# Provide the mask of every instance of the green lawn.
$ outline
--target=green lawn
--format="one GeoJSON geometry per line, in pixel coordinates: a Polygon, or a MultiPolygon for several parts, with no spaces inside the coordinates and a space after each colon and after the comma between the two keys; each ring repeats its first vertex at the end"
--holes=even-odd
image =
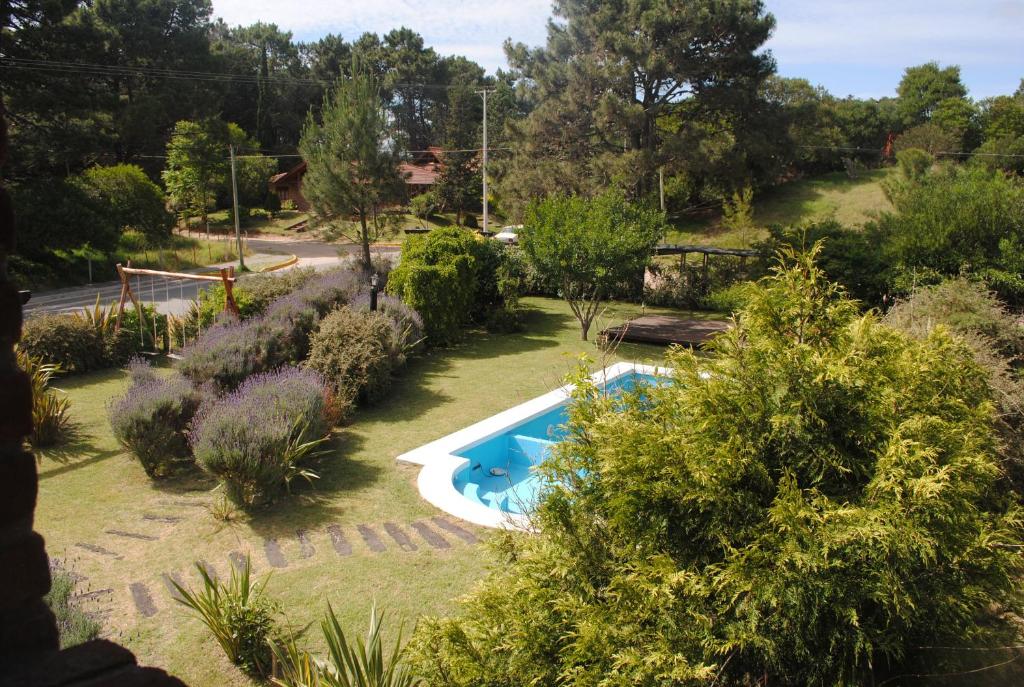
{"type": "MultiPolygon", "coordinates": [[[[352,423],[336,432],[333,455],[320,467],[321,479],[255,516],[223,525],[204,506],[218,501],[211,484],[199,478],[154,485],[115,443],[106,420],[105,403],[126,386],[124,372],[111,371],[62,381],[83,434],[76,444],[41,458],[36,529],[45,536],[50,554],[69,558],[74,571],[86,576],[85,588],[111,591],[87,602],[87,608],[103,614],[105,633],[135,651],[141,663],[165,667],[195,687],[246,684],[198,622],[172,601],[160,578],[164,572],[195,582],[192,560],[205,559],[223,576],[228,570],[229,551],[250,552],[258,574],[270,572],[263,541],[276,537],[289,566],[274,569],[268,588],[291,623],[300,630],[319,617],[330,600],[347,629],[360,634],[373,601],[410,623],[423,614],[444,612],[484,574],[489,556],[483,546],[467,544],[446,533],[451,549],[433,550],[407,527],[439,513],[415,491],[417,467],[396,463],[395,456],[556,387],[582,353],[598,358],[597,348],[579,340],[578,327],[564,302],[528,297],[525,332],[509,335],[472,334],[461,346],[412,360],[390,397],[376,407],[359,412],[352,423]],[[137,614],[129,589],[134,582],[146,586],[157,612],[147,619],[137,614]],[[418,551],[402,552],[380,527],[386,522],[398,523],[418,544],[418,551]],[[388,548],[384,553],[372,553],[360,539],[356,525],[372,525],[388,548]],[[354,550],[344,558],[335,552],[326,527],[338,524],[354,550]],[[119,560],[78,547],[78,543],[97,545],[123,557],[119,560]],[[295,532],[304,528],[314,551],[303,551],[295,532]],[[111,530],[157,537],[148,541],[114,534],[111,530]],[[177,523],[146,519],[145,515],[181,518],[177,523]]],[[[612,358],[660,362],[664,348],[624,344],[612,358]]],[[[639,312],[639,305],[611,305],[595,326],[596,330],[639,312]]],[[[316,648],[319,633],[315,625],[305,639],[316,648]]],[[[463,524],[485,538],[487,533],[463,524]]]]}
{"type": "Polygon", "coordinates": [[[847,226],[861,226],[877,213],[892,208],[882,190],[881,181],[895,172],[894,167],[863,172],[857,179],[851,179],[843,172],[796,180],[764,192],[754,197],[754,221],[757,229],[745,235],[724,229],[717,213],[682,218],[674,223],[675,229],[668,234],[667,242],[732,247],[743,247],[752,241],[766,237],[766,227],[775,224],[792,225],[809,220],[832,218],[847,226]]]}
{"type": "MultiPolygon", "coordinates": [[[[308,213],[296,210],[282,210],[275,213],[273,219],[255,216],[246,218],[240,228],[251,236],[257,236],[262,234],[281,235],[293,235],[297,232],[292,228],[308,219],[308,213]]],[[[228,210],[219,210],[208,214],[211,232],[234,234],[234,225],[228,210]]],[[[192,231],[198,231],[202,230],[199,218],[192,218],[192,231]]]]}

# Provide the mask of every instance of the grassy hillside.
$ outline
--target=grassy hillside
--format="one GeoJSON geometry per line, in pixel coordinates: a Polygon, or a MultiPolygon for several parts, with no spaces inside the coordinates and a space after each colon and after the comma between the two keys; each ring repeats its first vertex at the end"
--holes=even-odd
{"type": "Polygon", "coordinates": [[[716,212],[697,217],[685,217],[675,222],[675,229],[668,234],[667,242],[732,247],[741,247],[766,236],[766,228],[773,224],[791,225],[806,221],[833,217],[847,226],[861,226],[879,212],[891,208],[881,188],[881,181],[894,172],[893,167],[865,172],[858,179],[850,179],[845,173],[840,172],[793,181],[755,196],[754,211],[755,230],[750,232],[729,231],[721,225],[721,216],[716,212]]]}

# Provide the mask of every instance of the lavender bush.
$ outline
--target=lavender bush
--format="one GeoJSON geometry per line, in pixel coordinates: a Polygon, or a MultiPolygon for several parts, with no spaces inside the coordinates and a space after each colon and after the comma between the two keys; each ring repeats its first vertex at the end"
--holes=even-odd
{"type": "Polygon", "coordinates": [[[250,375],[274,369],[282,365],[300,363],[308,354],[310,336],[320,318],[328,312],[357,296],[362,285],[356,275],[348,270],[333,270],[306,280],[303,286],[271,303],[263,315],[239,322],[236,318],[224,320],[207,329],[200,338],[184,350],[179,370],[196,384],[212,381],[223,390],[234,390],[250,375]]]}
{"type": "Polygon", "coordinates": [[[221,480],[230,499],[240,505],[248,507],[262,504],[271,500],[297,476],[313,479],[317,476],[302,463],[318,451],[319,444],[327,434],[338,410],[324,379],[312,370],[287,367],[271,372],[253,375],[236,390],[203,407],[190,434],[190,442],[198,464],[221,480]]]}
{"type": "Polygon", "coordinates": [[[132,380],[124,395],[113,399],[108,406],[108,414],[114,436],[142,465],[148,476],[155,479],[167,477],[178,469],[190,465],[193,461],[187,435],[190,424],[202,401],[203,395],[180,375],[159,376],[144,363],[136,362],[130,368],[132,380]]]}
{"type": "Polygon", "coordinates": [[[215,325],[206,331],[198,340],[182,351],[179,371],[197,385],[210,381],[223,390],[235,389],[250,375],[277,367],[289,361],[292,353],[292,347],[286,323],[266,317],[251,319],[243,322],[229,321],[215,325]]]}

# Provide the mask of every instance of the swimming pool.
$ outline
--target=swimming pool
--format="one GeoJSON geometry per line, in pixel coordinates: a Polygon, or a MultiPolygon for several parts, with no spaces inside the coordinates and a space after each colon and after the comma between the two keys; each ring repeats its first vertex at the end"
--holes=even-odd
{"type": "MultiPolygon", "coordinates": [[[[554,445],[563,438],[571,387],[562,387],[402,455],[397,459],[423,465],[418,480],[419,491],[426,500],[457,517],[483,526],[528,529],[528,514],[536,502],[542,483],[534,468],[546,459],[554,445]]],[[[638,382],[656,383],[666,371],[649,366],[630,363],[618,363],[592,375],[592,379],[611,394],[633,389],[638,382]]]]}

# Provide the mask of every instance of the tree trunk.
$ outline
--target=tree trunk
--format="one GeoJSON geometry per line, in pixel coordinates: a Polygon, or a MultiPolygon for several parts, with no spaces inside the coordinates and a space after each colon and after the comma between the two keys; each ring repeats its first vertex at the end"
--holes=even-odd
{"type": "Polygon", "coordinates": [[[365,211],[360,212],[361,233],[362,255],[361,262],[368,273],[372,268],[372,258],[371,260],[369,233],[365,211]]]}
{"type": "Polygon", "coordinates": [[[591,324],[591,320],[585,320],[581,319],[581,340],[588,341],[588,334],[591,324]]]}

